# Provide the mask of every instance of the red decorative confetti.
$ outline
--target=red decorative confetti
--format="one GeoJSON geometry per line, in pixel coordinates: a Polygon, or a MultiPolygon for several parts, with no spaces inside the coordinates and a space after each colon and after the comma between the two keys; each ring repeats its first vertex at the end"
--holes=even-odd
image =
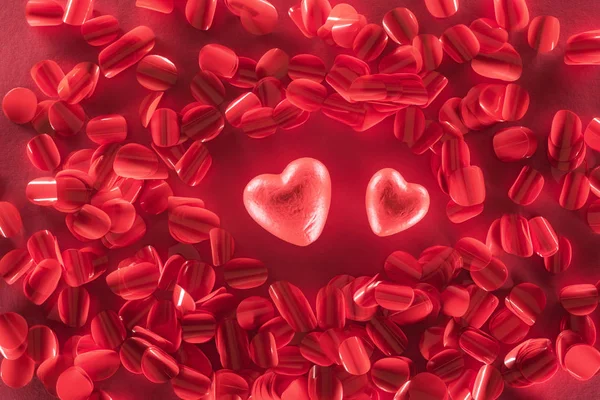
{"type": "Polygon", "coordinates": [[[568,373],[556,379],[593,380],[600,370],[600,352],[595,345],[599,282],[587,265],[594,263],[594,236],[600,229],[600,172],[595,155],[600,149],[600,121],[593,114],[570,103],[580,92],[572,76],[580,66],[600,65],[600,32],[582,18],[586,31],[572,31],[570,10],[553,15],[530,15],[527,0],[492,0],[487,11],[456,0],[424,0],[419,7],[384,9],[319,0],[301,0],[284,6],[276,0],[190,0],[177,7],[174,0],[142,0],[110,10],[99,9],[93,0],[27,0],[23,10],[31,37],[18,30],[21,49],[44,49],[44,58],[22,68],[24,54],[11,59],[10,78],[17,81],[21,70],[33,80],[29,87],[6,88],[1,105],[6,122],[20,125],[6,130],[6,174],[0,182],[0,277],[16,291],[0,315],[0,377],[7,388],[29,391],[35,374],[49,394],[64,400],[113,400],[153,396],[167,399],[396,400],[494,399],[517,396],[518,389],[546,383],[561,369],[568,373]],[[179,42],[169,43],[164,36],[170,20],[178,20],[179,42]],[[113,383],[140,374],[136,389],[113,383]],[[374,241],[386,246],[385,258],[369,250],[374,241]],[[392,159],[373,146],[383,141],[392,159]],[[26,299],[23,307],[14,308],[16,296],[26,299]],[[143,26],[131,21],[139,13],[143,26]],[[330,162],[339,153],[346,161],[330,162]],[[220,34],[225,24],[232,36],[220,34]]]}

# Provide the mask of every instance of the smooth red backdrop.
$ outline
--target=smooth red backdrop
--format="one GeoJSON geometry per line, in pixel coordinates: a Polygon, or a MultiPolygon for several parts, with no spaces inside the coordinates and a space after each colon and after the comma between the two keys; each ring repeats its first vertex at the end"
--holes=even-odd
{"type": "MultiPolygon", "coordinates": [[[[572,240],[575,255],[571,269],[558,277],[548,275],[540,258],[523,259],[502,255],[515,283],[530,281],[545,287],[549,303],[539,322],[531,330],[530,337],[556,337],[563,310],[557,302],[557,292],[565,284],[595,282],[600,278],[600,238],[592,233],[585,222],[585,211],[571,212],[561,209],[557,201],[561,186],[552,177],[545,154],[545,142],[553,115],[558,109],[568,108],[580,114],[585,125],[593,116],[600,116],[600,67],[567,67],[562,60],[566,39],[574,33],[600,28],[600,2],[593,0],[527,0],[531,16],[554,15],[562,21],[559,47],[548,55],[538,56],[527,45],[524,32],[512,34],[510,40],[522,56],[526,69],[518,82],[530,92],[532,101],[528,114],[520,123],[533,129],[540,139],[540,147],[533,160],[509,164],[498,161],[492,152],[492,135],[507,123],[465,136],[472,152],[472,163],[483,167],[488,192],[484,214],[461,225],[453,225],[444,214],[448,197],[440,191],[429,170],[429,156],[415,156],[392,135],[393,118],[364,133],[358,133],[315,112],[301,129],[282,131],[264,140],[253,140],[229,126],[208,146],[213,157],[213,166],[205,180],[195,188],[186,187],[176,178],[170,180],[176,194],[198,196],[221,217],[222,225],[236,238],[236,256],[259,257],[270,269],[270,280],[286,279],[301,287],[313,303],[318,289],[336,274],[371,275],[379,271],[388,253],[401,249],[417,254],[432,244],[452,245],[463,235],[484,240],[488,225],[504,212],[522,212],[529,216],[542,215],[549,219],[558,233],[572,240]],[[261,229],[247,214],[242,203],[242,191],[248,181],[260,173],[279,173],[289,162],[300,157],[316,157],[329,168],[333,186],[331,210],[322,237],[309,247],[302,248],[287,244],[261,229]],[[424,184],[431,196],[431,209],[423,221],[408,231],[383,239],[371,233],[364,208],[365,188],[371,176],[384,166],[398,169],[408,181],[424,184]],[[506,193],[522,166],[528,163],[544,172],[547,183],[541,196],[533,205],[523,208],[511,203],[506,193]]],[[[212,30],[199,32],[186,23],[183,13],[184,0],[177,0],[176,12],[166,15],[134,7],[135,0],[97,0],[97,11],[116,16],[125,32],[143,23],[153,29],[158,37],[153,53],[169,57],[179,68],[179,81],[174,89],[167,92],[161,105],[178,109],[193,100],[187,86],[198,69],[197,54],[206,43],[220,43],[234,48],[239,54],[257,59],[268,49],[278,46],[290,54],[317,53],[330,66],[339,50],[303,37],[286,15],[293,0],[272,0],[281,16],[275,33],[259,38],[246,33],[235,16],[219,1],[212,30]]],[[[24,19],[25,0],[5,0],[0,7],[0,97],[15,86],[35,88],[28,71],[38,60],[54,59],[67,71],[80,61],[97,61],[98,49],[87,45],[76,27],[30,28],[24,19]]],[[[46,175],[28,163],[24,146],[35,133],[30,127],[13,125],[4,116],[0,116],[0,199],[17,204],[26,226],[24,237],[11,240],[0,239],[0,254],[25,244],[26,238],[39,229],[50,229],[58,236],[62,249],[82,246],[65,230],[63,213],[29,204],[23,195],[28,180],[46,175]]],[[[101,78],[95,97],[83,103],[89,117],[110,113],[124,114],[129,124],[129,140],[149,144],[150,134],[140,125],[136,111],[147,91],[136,82],[134,67],[112,79],[101,78]]],[[[347,0],[370,21],[379,23],[387,10],[401,5],[410,8],[420,21],[421,32],[439,35],[449,26],[483,17],[493,18],[492,0],[462,0],[458,14],[442,21],[432,18],[421,0],[347,0]]],[[[560,370],[551,382],[521,390],[506,389],[501,399],[600,399],[600,385],[597,378],[581,384],[560,370]]],[[[115,399],[174,399],[169,385],[154,385],[121,369],[114,378],[96,385],[112,393],[115,399]]],[[[22,295],[20,282],[11,287],[2,282],[0,286],[0,312],[15,311],[25,316],[30,324],[45,323],[57,331],[61,340],[77,332],[45,318],[41,309],[30,304],[22,295]]],[[[432,120],[443,101],[451,96],[464,96],[473,84],[487,81],[475,74],[468,64],[458,65],[445,56],[441,70],[450,80],[449,86],[425,113],[432,120]]],[[[152,217],[142,214],[149,228],[145,239],[131,247],[110,253],[111,268],[145,244],[154,244],[163,255],[175,242],[167,233],[166,216],[152,217]]],[[[36,378],[25,389],[13,390],[0,383],[0,400],[51,398],[36,378]]],[[[102,278],[89,288],[94,297],[90,316],[105,308],[115,308],[122,302],[108,290],[102,278]]],[[[63,157],[76,148],[95,147],[82,131],[77,137],[56,139],[63,157]]],[[[418,360],[418,332],[410,332],[412,348],[407,354],[418,360]]],[[[229,99],[242,92],[228,87],[229,99]]],[[[588,161],[594,165],[597,154],[590,154],[588,161]]],[[[252,293],[266,295],[265,287],[252,293]]],[[[508,291],[499,291],[501,299],[508,291]]]]}

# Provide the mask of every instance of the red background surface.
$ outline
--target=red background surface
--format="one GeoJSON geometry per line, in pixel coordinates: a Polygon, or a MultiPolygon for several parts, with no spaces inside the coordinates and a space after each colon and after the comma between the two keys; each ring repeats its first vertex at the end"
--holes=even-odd
{"type": "MultiPolygon", "coordinates": [[[[562,23],[559,47],[548,55],[538,56],[527,46],[524,32],[511,35],[510,41],[521,54],[526,69],[518,82],[531,93],[532,102],[527,116],[518,123],[532,128],[541,140],[541,146],[531,161],[507,164],[499,161],[493,155],[491,138],[504,124],[465,136],[472,152],[472,163],[483,167],[488,191],[484,214],[459,226],[450,223],[444,213],[448,198],[438,188],[429,170],[429,156],[414,156],[392,135],[392,117],[368,132],[358,133],[315,112],[301,129],[282,131],[264,140],[252,140],[229,126],[208,146],[213,157],[213,166],[205,180],[195,188],[187,188],[177,179],[170,179],[176,194],[198,196],[221,217],[222,225],[236,238],[236,255],[262,259],[270,269],[270,279],[286,279],[301,287],[313,303],[318,288],[336,274],[364,275],[379,272],[388,253],[401,249],[416,255],[433,244],[453,245],[463,235],[484,240],[488,225],[504,212],[522,212],[529,216],[544,215],[559,233],[573,241],[574,255],[572,268],[556,278],[545,272],[541,258],[521,259],[506,255],[501,257],[510,269],[514,283],[531,281],[545,287],[549,305],[528,337],[556,337],[563,310],[557,302],[557,292],[563,285],[597,281],[600,277],[600,239],[587,228],[584,211],[570,212],[560,208],[557,201],[561,186],[553,179],[545,155],[545,141],[554,112],[565,107],[579,113],[585,125],[593,116],[600,116],[600,67],[567,67],[562,60],[566,39],[577,32],[600,28],[600,2],[593,0],[528,0],[530,15],[556,15],[562,23]],[[321,239],[305,249],[287,244],[261,229],[247,214],[242,204],[242,191],[248,181],[260,173],[279,173],[289,162],[300,157],[316,157],[329,168],[333,185],[331,211],[321,239]],[[384,166],[398,169],[408,181],[424,184],[431,196],[431,209],[423,221],[408,231],[383,239],[371,233],[364,208],[365,188],[371,176],[384,166]],[[512,203],[505,194],[524,163],[542,170],[548,181],[541,196],[533,205],[523,208],[512,203]]],[[[305,52],[317,54],[330,66],[337,52],[317,39],[305,39],[287,17],[287,8],[295,3],[290,0],[272,0],[281,17],[275,33],[259,38],[245,32],[237,19],[219,2],[213,28],[208,32],[197,31],[186,23],[183,13],[183,0],[178,0],[174,14],[165,15],[134,7],[134,0],[97,0],[97,11],[116,16],[126,31],[144,23],[154,30],[158,39],[153,53],[169,57],[177,66],[181,77],[175,88],[166,93],[161,106],[180,108],[193,100],[187,86],[198,69],[197,56],[202,45],[215,42],[230,46],[241,55],[257,59],[268,49],[278,46],[292,55],[305,52]]],[[[2,1],[0,16],[0,96],[15,86],[35,88],[28,71],[34,63],[44,59],[54,59],[67,71],[80,61],[97,61],[98,50],[86,44],[75,27],[29,28],[24,17],[25,0],[2,1]]],[[[45,175],[28,163],[24,147],[35,132],[30,127],[13,125],[4,116],[0,117],[0,200],[13,202],[20,209],[25,225],[25,236],[12,240],[0,239],[0,254],[16,247],[23,247],[28,236],[40,229],[51,229],[58,237],[62,249],[81,246],[64,228],[64,216],[52,209],[39,208],[27,202],[24,193],[28,180],[45,175]]],[[[89,117],[118,112],[127,117],[130,132],[128,140],[150,144],[150,135],[138,122],[137,107],[147,92],[136,82],[134,68],[110,80],[101,77],[95,96],[83,104],[89,117]]],[[[397,6],[409,7],[418,17],[422,33],[440,34],[449,26],[485,16],[493,18],[492,0],[461,0],[459,12],[449,19],[437,20],[429,15],[422,0],[347,0],[371,22],[380,22],[386,11],[397,6]]],[[[597,378],[581,384],[560,370],[551,382],[521,390],[505,389],[502,399],[600,399],[600,385],[597,378]]],[[[121,369],[114,378],[96,385],[115,395],[115,399],[174,399],[169,385],[154,385],[121,369]]],[[[22,294],[20,282],[11,287],[0,282],[0,312],[15,311],[25,316],[30,324],[46,323],[58,332],[61,342],[77,332],[45,318],[41,309],[30,304],[22,294]]],[[[450,79],[450,85],[424,114],[433,120],[446,97],[463,96],[473,84],[486,81],[474,73],[468,64],[457,65],[446,56],[440,71],[450,79]]],[[[174,242],[166,231],[166,215],[152,218],[142,213],[148,227],[148,234],[131,248],[110,252],[111,271],[122,258],[131,255],[144,244],[154,244],[163,256],[174,242]]],[[[36,378],[25,389],[13,390],[0,383],[0,400],[51,398],[36,378]]],[[[118,307],[120,302],[107,288],[102,278],[89,288],[94,296],[90,317],[102,309],[118,307]]],[[[63,157],[76,148],[95,147],[82,132],[76,137],[56,140],[63,157]]],[[[414,348],[407,353],[417,357],[418,332],[408,335],[414,348]]],[[[242,92],[228,87],[229,99],[242,92]]],[[[589,155],[588,162],[595,165],[596,154],[589,155]]],[[[501,301],[507,290],[498,292],[501,301]]],[[[266,295],[265,287],[255,293],[266,295]]],[[[598,313],[591,315],[598,322],[598,313]]]]}

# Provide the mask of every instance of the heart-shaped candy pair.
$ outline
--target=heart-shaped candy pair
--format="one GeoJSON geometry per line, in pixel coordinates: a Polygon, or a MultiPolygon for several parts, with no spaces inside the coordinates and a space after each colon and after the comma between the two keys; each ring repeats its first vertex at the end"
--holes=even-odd
{"type": "MultiPolygon", "coordinates": [[[[268,174],[255,177],[245,188],[243,198],[245,207],[252,218],[266,230],[284,241],[300,246],[306,246],[314,242],[321,235],[327,219],[331,200],[331,181],[327,168],[320,162],[311,158],[302,158],[291,162],[280,175],[268,174]]],[[[379,236],[388,236],[406,230],[421,220],[429,209],[429,196],[425,188],[416,184],[407,183],[399,173],[392,169],[384,169],[377,172],[372,178],[367,188],[366,205],[368,219],[373,232],[379,236]]]]}

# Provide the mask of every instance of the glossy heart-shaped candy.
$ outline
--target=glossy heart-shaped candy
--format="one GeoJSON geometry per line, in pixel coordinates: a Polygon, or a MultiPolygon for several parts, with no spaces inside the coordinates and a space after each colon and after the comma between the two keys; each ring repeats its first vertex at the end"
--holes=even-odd
{"type": "Polygon", "coordinates": [[[311,158],[302,158],[294,161],[287,166],[280,175],[268,174],[260,175],[251,180],[245,189],[243,198],[245,207],[252,218],[261,226],[269,232],[281,239],[298,246],[306,246],[318,239],[324,227],[329,210],[331,198],[331,182],[327,168],[320,162],[311,158]]]}
{"type": "Polygon", "coordinates": [[[410,228],[420,221],[426,214],[429,208],[430,200],[428,192],[423,186],[412,183],[407,183],[400,173],[393,169],[387,168],[376,172],[368,184],[366,195],[366,207],[369,223],[374,233],[382,237],[392,235],[410,228]]]}

